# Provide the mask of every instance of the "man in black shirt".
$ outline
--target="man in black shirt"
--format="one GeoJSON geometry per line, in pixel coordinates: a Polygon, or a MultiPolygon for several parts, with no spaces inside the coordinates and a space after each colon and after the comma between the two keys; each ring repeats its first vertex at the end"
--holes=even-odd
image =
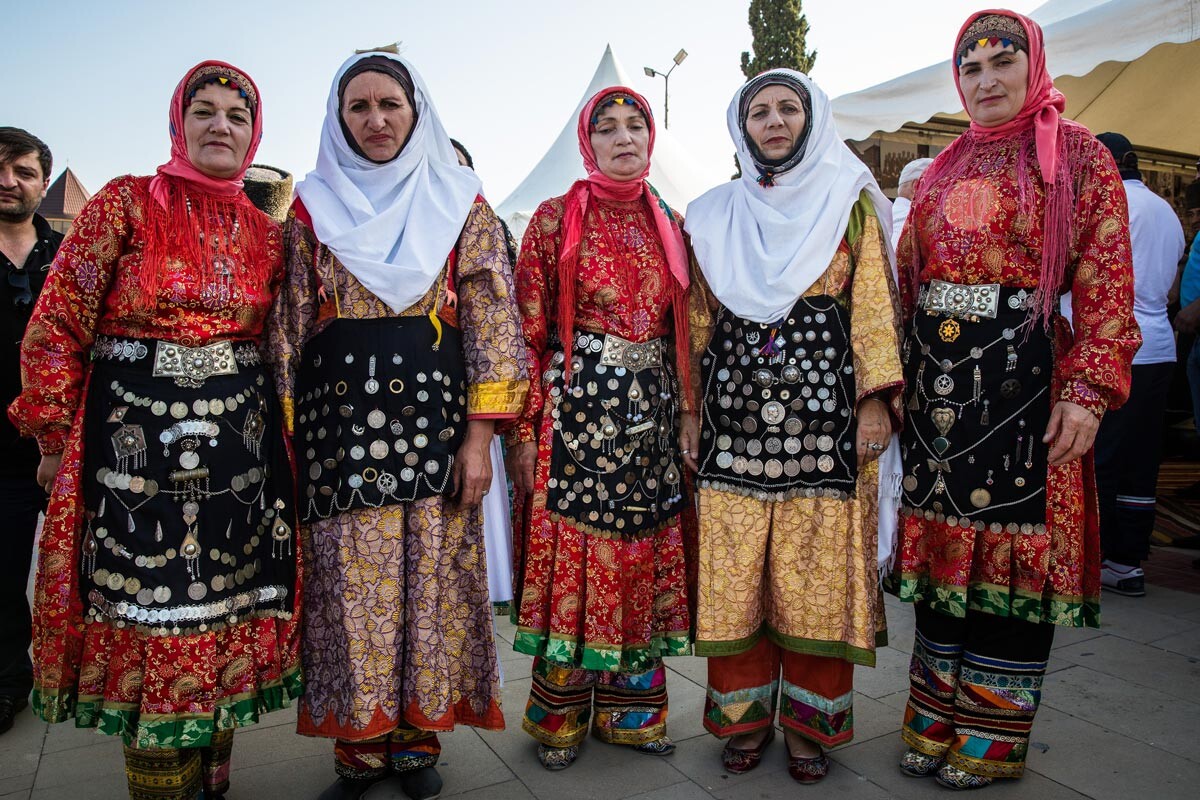
{"type": "MultiPolygon", "coordinates": [[[[5,279],[0,288],[0,402],[5,410],[20,392],[19,347],[34,304],[63,237],[36,212],[48,188],[52,161],[50,150],[41,140],[18,128],[0,127],[0,263],[5,279]]],[[[38,515],[45,508],[46,494],[34,481],[40,457],[35,441],[21,438],[5,414],[0,414],[0,519],[4,522],[0,545],[0,735],[12,727],[14,715],[26,706],[32,685],[32,667],[28,653],[31,640],[31,621],[26,592],[38,515]]]]}

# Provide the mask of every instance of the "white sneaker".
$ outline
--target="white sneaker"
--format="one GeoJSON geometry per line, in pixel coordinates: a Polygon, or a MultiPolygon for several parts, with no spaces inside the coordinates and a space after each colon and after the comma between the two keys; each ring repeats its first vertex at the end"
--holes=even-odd
{"type": "Polygon", "coordinates": [[[1103,587],[1112,592],[1126,596],[1137,597],[1146,596],[1145,588],[1144,571],[1139,567],[1134,567],[1118,564],[1106,560],[1102,562],[1101,581],[1103,587]]]}

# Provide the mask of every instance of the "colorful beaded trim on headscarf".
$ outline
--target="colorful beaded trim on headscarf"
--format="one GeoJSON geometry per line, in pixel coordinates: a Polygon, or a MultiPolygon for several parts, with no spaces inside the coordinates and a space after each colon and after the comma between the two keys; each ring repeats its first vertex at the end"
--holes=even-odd
{"type": "Polygon", "coordinates": [[[258,98],[252,83],[244,76],[237,72],[221,66],[210,65],[197,70],[184,93],[184,106],[189,105],[196,93],[205,86],[214,82],[237,90],[242,98],[246,99],[252,114],[256,115],[258,107],[258,98]]]}
{"type": "Polygon", "coordinates": [[[623,94],[614,94],[605,98],[597,104],[590,121],[590,127],[594,129],[603,111],[614,105],[623,105],[631,107],[639,112],[645,117],[646,113],[645,111],[634,98],[623,94]]]}
{"type": "Polygon", "coordinates": [[[993,14],[981,17],[969,26],[960,39],[957,51],[957,60],[960,64],[962,59],[977,47],[999,44],[1006,47],[1011,46],[1017,51],[1028,51],[1026,34],[1019,21],[1011,17],[993,14]]]}
{"type": "Polygon", "coordinates": [[[812,100],[807,88],[802,82],[783,72],[768,71],[750,80],[742,89],[738,112],[738,120],[740,129],[759,174],[756,179],[760,186],[767,187],[774,185],[774,177],[795,167],[803,158],[806,146],[812,127],[812,100]],[[778,85],[793,90],[800,99],[805,113],[805,127],[793,151],[781,161],[772,162],[763,158],[746,131],[746,122],[752,100],[763,89],[771,85],[778,85]]]}

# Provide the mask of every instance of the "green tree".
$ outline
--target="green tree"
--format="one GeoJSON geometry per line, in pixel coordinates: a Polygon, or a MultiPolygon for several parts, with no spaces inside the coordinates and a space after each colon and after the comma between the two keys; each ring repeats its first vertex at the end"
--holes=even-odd
{"type": "Polygon", "coordinates": [[[814,66],[817,52],[806,50],[806,36],[809,30],[809,25],[803,13],[801,0],[751,0],[748,17],[753,39],[752,43],[753,55],[749,52],[741,52],[741,68],[745,78],[749,79],[766,70],[778,68],[789,68],[808,74],[814,66]]]}

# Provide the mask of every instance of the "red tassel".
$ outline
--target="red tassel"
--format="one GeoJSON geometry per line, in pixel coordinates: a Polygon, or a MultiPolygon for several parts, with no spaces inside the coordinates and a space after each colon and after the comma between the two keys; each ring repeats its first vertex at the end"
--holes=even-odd
{"type": "Polygon", "coordinates": [[[175,259],[193,267],[202,285],[210,285],[218,279],[216,264],[219,258],[228,266],[233,283],[247,282],[258,287],[269,284],[273,266],[264,245],[271,221],[242,194],[227,199],[192,189],[182,180],[166,176],[168,190],[165,208],[147,195],[145,206],[147,210],[145,256],[139,269],[137,307],[144,310],[153,309],[157,303],[157,294],[168,263],[175,259]]]}

